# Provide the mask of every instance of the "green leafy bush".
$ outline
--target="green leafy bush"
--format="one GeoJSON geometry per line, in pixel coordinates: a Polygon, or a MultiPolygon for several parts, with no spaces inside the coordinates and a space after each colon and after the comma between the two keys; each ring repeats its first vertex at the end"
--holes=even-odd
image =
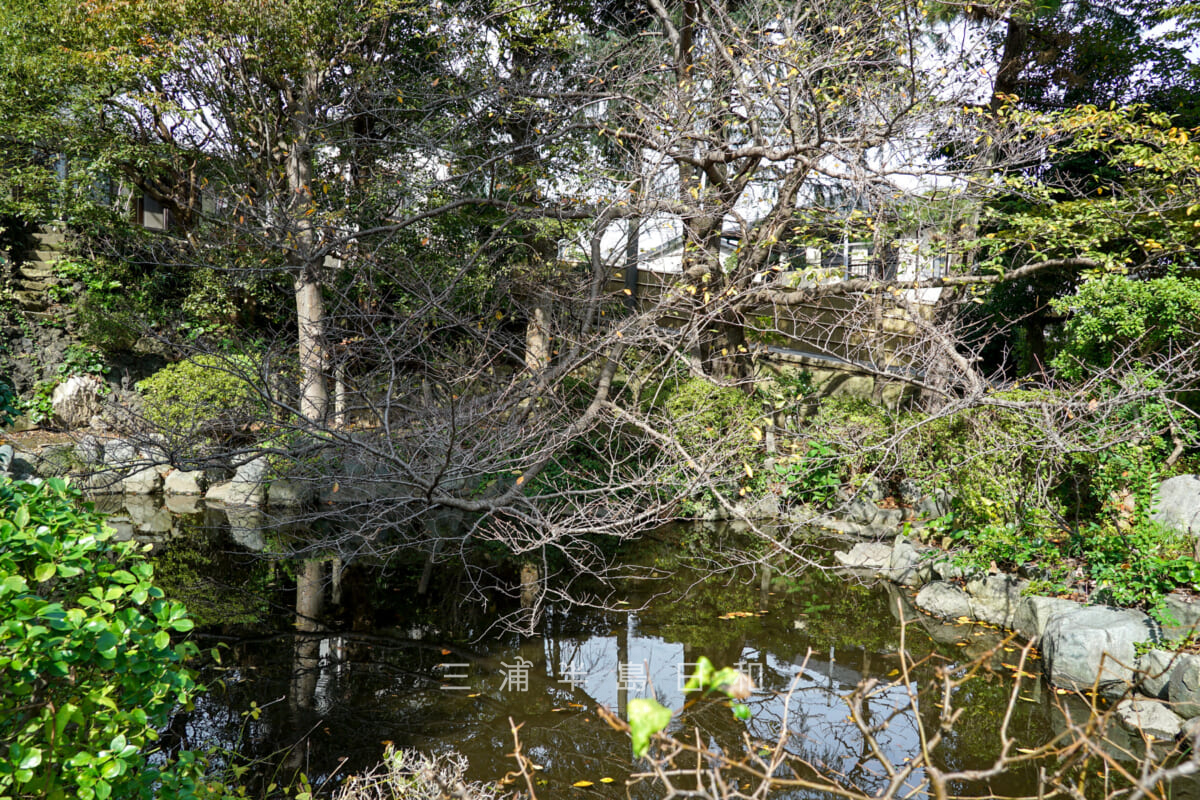
{"type": "Polygon", "coordinates": [[[1170,276],[1147,280],[1137,280],[1121,275],[1106,275],[1084,284],[1075,296],[1053,301],[1054,310],[1071,316],[1064,328],[1060,349],[1051,362],[1059,375],[1069,380],[1078,380],[1097,371],[1111,367],[1123,354],[1139,361],[1164,352],[1170,347],[1186,347],[1200,341],[1200,280],[1170,276]]]}
{"type": "Polygon", "coordinates": [[[193,624],[182,605],[167,600],[152,581],[153,571],[133,543],[115,543],[101,516],[80,505],[80,494],[59,479],[48,479],[42,485],[4,480],[0,489],[0,797],[97,799],[191,797],[211,790],[201,782],[202,764],[192,753],[182,753],[172,761],[154,753],[157,734],[177,708],[188,705],[199,689],[183,662],[197,651],[193,643],[173,641],[173,633],[189,631],[193,624]]]}
{"type": "Polygon", "coordinates": [[[176,432],[195,432],[210,436],[229,437],[241,427],[262,416],[265,405],[247,378],[254,373],[250,359],[244,356],[221,357],[215,356],[199,356],[171,364],[139,383],[138,389],[146,399],[146,418],[155,425],[176,432]]]}
{"type": "MultiPolygon", "coordinates": [[[[719,443],[729,443],[735,451],[729,461],[750,460],[757,448],[754,430],[761,424],[757,401],[736,388],[718,385],[699,377],[688,377],[674,384],[665,398],[663,408],[675,429],[678,440],[686,446],[694,446],[698,454],[719,443]]],[[[735,469],[741,469],[740,463],[734,463],[735,469]]]]}

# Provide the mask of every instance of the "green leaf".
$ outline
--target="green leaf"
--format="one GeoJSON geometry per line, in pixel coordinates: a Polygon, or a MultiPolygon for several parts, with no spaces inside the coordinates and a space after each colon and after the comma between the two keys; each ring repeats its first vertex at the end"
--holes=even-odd
{"type": "Polygon", "coordinates": [[[42,752],[40,748],[30,748],[28,751],[24,752],[20,760],[16,765],[17,769],[26,770],[34,769],[42,763],[42,752]]]}
{"type": "Polygon", "coordinates": [[[650,740],[653,735],[665,729],[671,718],[671,711],[652,698],[636,698],[628,702],[628,713],[633,753],[634,757],[642,757],[648,752],[650,740]]]}
{"type": "Polygon", "coordinates": [[[711,684],[712,680],[712,676],[715,670],[711,661],[706,656],[701,656],[695,664],[695,670],[684,686],[684,693],[707,689],[711,684]]]}
{"type": "Polygon", "coordinates": [[[48,580],[56,574],[56,565],[52,563],[42,563],[37,566],[34,574],[36,580],[40,583],[48,580]]]}
{"type": "Polygon", "coordinates": [[[14,524],[19,528],[24,528],[29,524],[30,518],[30,513],[28,507],[23,505],[18,508],[13,517],[14,524]]]}
{"type": "Polygon", "coordinates": [[[170,626],[175,630],[181,632],[191,631],[195,626],[194,621],[188,618],[184,618],[173,621],[170,626]]]}
{"type": "Polygon", "coordinates": [[[733,703],[732,706],[733,715],[738,719],[744,721],[750,720],[752,716],[751,709],[747,705],[740,703],[733,703]]]}
{"type": "Polygon", "coordinates": [[[9,575],[0,585],[6,590],[10,592],[23,592],[27,590],[27,584],[25,579],[19,575],[9,575]]]}

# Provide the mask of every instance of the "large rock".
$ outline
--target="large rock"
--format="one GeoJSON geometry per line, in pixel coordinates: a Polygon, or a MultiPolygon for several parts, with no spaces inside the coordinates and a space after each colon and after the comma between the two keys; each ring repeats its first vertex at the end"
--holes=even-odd
{"type": "Polygon", "coordinates": [[[207,483],[202,470],[189,471],[181,470],[174,470],[165,477],[163,487],[164,492],[169,495],[203,495],[204,487],[207,483]]]}
{"type": "Polygon", "coordinates": [[[1174,740],[1181,732],[1184,720],[1159,701],[1144,699],[1126,699],[1118,703],[1114,708],[1114,712],[1118,719],[1129,728],[1155,739],[1174,740]]]}
{"type": "Polygon", "coordinates": [[[6,475],[10,474],[12,463],[14,456],[14,449],[12,445],[6,444],[0,446],[0,475],[6,475]]]}
{"type": "Polygon", "coordinates": [[[957,619],[961,617],[971,617],[972,612],[970,596],[960,587],[954,584],[939,581],[935,581],[924,586],[918,593],[915,599],[915,605],[933,616],[945,619],[957,619]]]}
{"type": "Polygon", "coordinates": [[[1177,654],[1175,665],[1171,671],[1168,686],[1168,697],[1178,714],[1186,718],[1200,716],[1200,656],[1192,654],[1177,654]]]}
{"type": "Polygon", "coordinates": [[[854,545],[849,552],[835,552],[835,558],[842,566],[879,571],[886,569],[890,564],[893,546],[882,542],[861,542],[854,545]]]}
{"type": "Polygon", "coordinates": [[[1137,659],[1135,646],[1139,643],[1158,641],[1158,626],[1145,613],[1093,605],[1055,613],[1047,622],[1041,644],[1045,672],[1048,679],[1057,686],[1084,691],[1094,689],[1107,696],[1121,696],[1134,685],[1137,659]]]}
{"type": "Polygon", "coordinates": [[[162,478],[158,471],[151,466],[129,473],[122,481],[122,490],[125,494],[136,495],[143,495],[152,494],[160,490],[163,484],[162,478]]]}
{"type": "Polygon", "coordinates": [[[885,576],[894,581],[903,585],[914,587],[922,586],[932,580],[933,570],[932,562],[923,558],[923,553],[903,536],[898,536],[894,543],[888,567],[884,572],[885,576]]]}
{"type": "Polygon", "coordinates": [[[100,412],[102,405],[101,393],[103,386],[103,382],[93,376],[73,376],[54,388],[51,398],[51,414],[54,424],[67,429],[86,428],[92,417],[100,412]]]}
{"type": "Polygon", "coordinates": [[[1179,475],[1160,483],[1152,509],[1152,520],[1190,534],[1194,537],[1200,538],[1200,475],[1179,475]]]}
{"type": "Polygon", "coordinates": [[[966,591],[971,601],[971,615],[978,620],[1006,628],[1012,628],[1017,610],[1023,599],[1022,590],[1027,582],[1008,575],[992,575],[971,580],[966,584],[966,591]]]}
{"type": "Polygon", "coordinates": [[[1040,643],[1048,623],[1054,615],[1082,608],[1081,604],[1067,599],[1037,596],[1028,596],[1023,598],[1017,608],[1011,627],[1035,644],[1040,643]]]}
{"type": "Polygon", "coordinates": [[[311,483],[304,481],[281,479],[271,481],[268,492],[268,505],[277,508],[291,508],[308,505],[314,501],[316,496],[315,490],[311,483]]]}
{"type": "Polygon", "coordinates": [[[265,458],[258,458],[239,466],[231,481],[211,486],[205,496],[206,502],[217,503],[233,506],[261,506],[265,499],[265,482],[268,466],[265,458]]]}
{"type": "Polygon", "coordinates": [[[1168,622],[1163,625],[1164,637],[1173,639],[1178,638],[1200,631],[1200,604],[1195,597],[1178,593],[1172,593],[1165,597],[1162,604],[1168,622]]]}
{"type": "Polygon", "coordinates": [[[1168,689],[1171,673],[1178,659],[1177,653],[1157,649],[1153,649],[1139,656],[1138,665],[1139,681],[1138,690],[1149,697],[1163,699],[1168,699],[1168,689]]]}

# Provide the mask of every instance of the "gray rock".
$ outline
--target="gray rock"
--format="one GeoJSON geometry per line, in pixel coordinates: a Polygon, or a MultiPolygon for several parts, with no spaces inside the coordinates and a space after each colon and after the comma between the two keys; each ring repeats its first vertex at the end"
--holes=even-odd
{"type": "Polygon", "coordinates": [[[910,478],[905,478],[898,483],[897,490],[897,498],[901,503],[911,506],[918,504],[922,497],[923,493],[917,482],[910,478]]]}
{"type": "Polygon", "coordinates": [[[885,529],[895,529],[899,527],[903,521],[904,510],[897,508],[877,508],[874,520],[872,525],[885,529]]]}
{"type": "Polygon", "coordinates": [[[88,466],[103,465],[104,441],[92,435],[88,435],[80,438],[75,445],[75,453],[81,463],[88,466]]]}
{"type": "Polygon", "coordinates": [[[1170,674],[1177,660],[1177,654],[1172,652],[1154,649],[1139,656],[1138,663],[1139,682],[1137,688],[1144,694],[1152,698],[1167,699],[1170,674]]]}
{"type": "Polygon", "coordinates": [[[294,507],[308,505],[315,499],[316,494],[312,485],[309,482],[283,479],[276,479],[271,482],[268,491],[268,505],[272,507],[294,507]]]}
{"type": "Polygon", "coordinates": [[[938,489],[923,498],[913,507],[914,515],[919,519],[936,519],[944,516],[950,512],[951,506],[951,498],[948,492],[942,489],[938,489]]]}
{"type": "Polygon", "coordinates": [[[889,494],[887,484],[879,479],[869,478],[864,483],[858,493],[858,497],[875,504],[885,499],[889,494]]]}
{"type": "Polygon", "coordinates": [[[1126,699],[1118,702],[1114,709],[1115,716],[1129,728],[1156,739],[1174,740],[1181,732],[1184,720],[1159,701],[1145,699],[1126,699]]]}
{"type": "Polygon", "coordinates": [[[1145,613],[1099,606],[1063,610],[1052,615],[1046,625],[1041,641],[1044,669],[1049,680],[1057,686],[1085,691],[1094,689],[1107,696],[1122,696],[1135,682],[1136,657],[1135,644],[1157,640],[1157,625],[1145,613]]]}
{"type": "Polygon", "coordinates": [[[163,486],[162,477],[154,467],[147,467],[133,472],[127,475],[122,482],[122,490],[125,494],[136,495],[148,495],[159,491],[163,486]]]}
{"type": "Polygon", "coordinates": [[[9,474],[11,469],[14,455],[14,449],[11,445],[5,444],[0,446],[0,474],[9,474]]]}
{"type": "Polygon", "coordinates": [[[851,501],[847,504],[843,513],[844,518],[852,522],[856,522],[865,525],[871,525],[876,519],[879,514],[880,509],[872,502],[861,497],[851,501]]]}
{"type": "Polygon", "coordinates": [[[1163,603],[1164,610],[1169,619],[1163,626],[1164,636],[1168,638],[1179,638],[1200,631],[1200,603],[1193,596],[1173,593],[1165,597],[1163,603]]]}
{"type": "Polygon", "coordinates": [[[1180,475],[1168,479],[1159,485],[1152,508],[1152,519],[1164,525],[1175,528],[1200,538],[1200,475],[1180,475]]]}
{"type": "Polygon", "coordinates": [[[960,587],[950,583],[935,581],[924,586],[918,593],[915,599],[915,605],[933,616],[945,619],[957,619],[961,617],[971,617],[971,597],[960,587]]]}
{"type": "Polygon", "coordinates": [[[265,499],[265,482],[268,466],[265,458],[257,458],[238,467],[232,480],[209,487],[205,497],[206,502],[235,506],[261,506],[265,499]]]}
{"type": "Polygon", "coordinates": [[[164,492],[169,495],[202,495],[207,482],[202,470],[189,471],[181,470],[174,470],[165,477],[163,487],[164,492]]]}
{"type": "Polygon", "coordinates": [[[94,376],[72,376],[54,388],[51,398],[51,416],[55,424],[67,429],[85,428],[93,417],[100,412],[102,405],[101,393],[104,383],[94,376]]]}
{"type": "Polygon", "coordinates": [[[103,450],[103,463],[107,466],[117,467],[129,465],[137,462],[139,457],[136,446],[127,440],[121,439],[112,439],[105,443],[103,450]]]}
{"type": "Polygon", "coordinates": [[[1176,663],[1171,671],[1168,687],[1168,698],[1173,705],[1177,713],[1184,717],[1200,716],[1200,655],[1186,654],[1177,654],[1176,663]]]}
{"type": "Polygon", "coordinates": [[[1185,739],[1193,743],[1193,747],[1195,747],[1195,739],[1200,730],[1200,715],[1186,720],[1183,724],[1181,732],[1181,736],[1185,739]]]}
{"type": "Polygon", "coordinates": [[[1012,628],[1018,607],[1023,599],[1021,592],[1027,582],[1008,575],[992,575],[971,580],[966,584],[966,591],[971,599],[972,616],[981,621],[1007,628],[1012,628]]]}
{"type": "Polygon", "coordinates": [[[101,495],[120,494],[124,492],[123,478],[120,473],[113,471],[100,471],[72,478],[72,482],[88,495],[101,495]]]}
{"type": "Polygon", "coordinates": [[[861,542],[854,545],[849,552],[836,552],[835,557],[842,566],[880,571],[889,567],[893,546],[880,542],[861,542]]]}
{"type": "Polygon", "coordinates": [[[883,573],[887,578],[903,585],[915,587],[921,586],[931,580],[933,573],[932,562],[923,560],[921,552],[903,536],[898,536],[895,541],[887,570],[883,573]]]}
{"type": "Polygon", "coordinates": [[[1048,622],[1055,614],[1068,612],[1082,608],[1082,605],[1074,601],[1061,598],[1034,596],[1027,596],[1021,600],[1014,615],[1012,628],[1036,644],[1040,642],[1043,636],[1048,622]]]}

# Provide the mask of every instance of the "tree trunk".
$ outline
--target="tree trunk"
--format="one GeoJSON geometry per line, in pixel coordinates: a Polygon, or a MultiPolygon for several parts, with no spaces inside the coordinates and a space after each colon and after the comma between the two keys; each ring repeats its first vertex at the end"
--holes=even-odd
{"type": "Polygon", "coordinates": [[[321,80],[319,72],[313,71],[304,75],[298,86],[292,87],[289,105],[295,108],[291,122],[293,140],[290,144],[286,162],[287,185],[291,200],[290,207],[296,230],[292,252],[295,272],[294,287],[298,328],[298,347],[301,372],[300,399],[300,414],[305,420],[315,423],[323,421],[328,409],[328,390],[326,376],[325,327],[326,323],[320,276],[324,260],[317,247],[317,236],[313,220],[315,213],[311,184],[313,171],[311,138],[312,110],[321,80]]]}

